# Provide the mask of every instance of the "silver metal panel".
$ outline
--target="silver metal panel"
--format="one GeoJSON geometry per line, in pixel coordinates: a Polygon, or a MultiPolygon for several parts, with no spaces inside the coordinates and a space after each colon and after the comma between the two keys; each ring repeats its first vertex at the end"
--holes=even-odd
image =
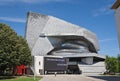
{"type": "MultiPolygon", "coordinates": [[[[46,15],[39,14],[31,12],[28,15],[27,23],[26,34],[26,38],[30,48],[31,48],[32,54],[33,52],[33,56],[36,55],[45,55],[54,49],[61,46],[61,44],[62,44],[67,40],[81,40],[85,42],[85,43],[90,47],[86,48],[86,50],[90,49],[90,48],[97,51],[99,50],[99,46],[97,36],[92,32],[86,29],[81,27],[67,22],[63,20],[59,19],[58,18],[46,15]],[[88,41],[83,40],[83,38],[87,40],[88,41]]],[[[82,50],[83,46],[78,46],[80,47],[78,48],[82,50]]],[[[70,45],[74,47],[78,45],[70,45]]],[[[70,51],[74,51],[78,52],[76,50],[72,50],[70,51]]],[[[77,50],[79,51],[81,50],[77,50]]],[[[89,51],[85,51],[87,52],[89,51]]]]}

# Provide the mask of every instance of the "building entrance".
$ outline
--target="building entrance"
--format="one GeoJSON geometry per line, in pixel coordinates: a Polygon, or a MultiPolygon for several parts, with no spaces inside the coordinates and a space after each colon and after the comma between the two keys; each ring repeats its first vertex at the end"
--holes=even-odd
{"type": "Polygon", "coordinates": [[[67,70],[68,74],[81,74],[81,70],[80,72],[78,65],[68,65],[68,72],[67,70]]]}

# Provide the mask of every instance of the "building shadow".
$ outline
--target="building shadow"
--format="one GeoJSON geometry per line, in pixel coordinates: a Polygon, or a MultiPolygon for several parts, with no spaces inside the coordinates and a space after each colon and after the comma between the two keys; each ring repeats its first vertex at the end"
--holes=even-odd
{"type": "Polygon", "coordinates": [[[120,81],[120,76],[89,76],[91,77],[104,80],[109,81],[120,81]]]}

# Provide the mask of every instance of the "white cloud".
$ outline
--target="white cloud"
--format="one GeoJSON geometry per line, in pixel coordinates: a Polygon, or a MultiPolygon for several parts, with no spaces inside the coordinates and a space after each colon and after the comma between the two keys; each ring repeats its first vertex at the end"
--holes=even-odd
{"type": "Polygon", "coordinates": [[[98,41],[103,42],[113,41],[117,39],[115,39],[103,39],[98,41]]]}
{"type": "Polygon", "coordinates": [[[29,4],[38,3],[42,3],[55,2],[65,2],[70,0],[0,0],[0,5],[4,5],[12,3],[31,3],[29,4]]]}
{"type": "Polygon", "coordinates": [[[13,22],[25,23],[27,21],[23,18],[18,18],[6,17],[0,17],[0,20],[13,22]]]}
{"type": "Polygon", "coordinates": [[[30,3],[34,3],[39,2],[37,3],[48,2],[63,2],[67,0],[20,0],[21,2],[30,3]]]}
{"type": "Polygon", "coordinates": [[[98,9],[93,11],[93,16],[94,16],[97,17],[95,16],[106,15],[111,13],[114,12],[110,9],[112,5],[110,3],[109,5],[101,7],[102,8],[98,8],[98,9]]]}

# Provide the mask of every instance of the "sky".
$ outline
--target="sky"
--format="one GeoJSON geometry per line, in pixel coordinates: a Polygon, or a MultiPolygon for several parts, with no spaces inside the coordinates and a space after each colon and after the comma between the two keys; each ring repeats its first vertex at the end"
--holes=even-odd
{"type": "Polygon", "coordinates": [[[114,10],[111,10],[110,8],[114,3],[117,0],[0,0],[0,22],[3,23],[8,24],[10,27],[16,31],[18,35],[20,35],[24,37],[25,33],[26,22],[27,18],[27,14],[29,11],[39,13],[53,16],[64,20],[74,24],[78,25],[87,29],[93,32],[97,35],[99,43],[100,49],[99,53],[103,55],[116,56],[120,53],[119,48],[117,35],[116,24],[114,14],[114,10]]]}

